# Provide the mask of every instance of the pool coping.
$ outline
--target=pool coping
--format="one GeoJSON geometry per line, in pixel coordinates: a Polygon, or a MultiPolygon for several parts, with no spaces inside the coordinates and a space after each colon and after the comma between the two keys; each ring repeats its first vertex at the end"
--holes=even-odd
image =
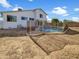
{"type": "Polygon", "coordinates": [[[49,35],[63,35],[65,33],[63,32],[43,32],[44,34],[49,35]]]}
{"type": "Polygon", "coordinates": [[[36,36],[47,35],[64,35],[64,32],[40,32],[37,34],[25,34],[31,36],[36,36]]]}

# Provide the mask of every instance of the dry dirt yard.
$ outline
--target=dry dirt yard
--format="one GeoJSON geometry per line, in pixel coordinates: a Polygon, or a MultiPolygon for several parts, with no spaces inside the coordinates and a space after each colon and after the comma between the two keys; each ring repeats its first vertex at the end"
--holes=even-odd
{"type": "Polygon", "coordinates": [[[75,34],[77,35],[45,35],[34,37],[32,37],[32,40],[29,36],[17,37],[4,37],[0,38],[0,59],[79,59],[79,34],[75,34]],[[35,41],[36,43],[33,42],[35,41]]]}
{"type": "Polygon", "coordinates": [[[6,37],[0,38],[0,59],[40,59],[38,58],[44,59],[45,54],[46,55],[41,49],[42,48],[40,48],[27,36],[23,37],[6,37]]]}
{"type": "Polygon", "coordinates": [[[79,31],[79,27],[69,27],[74,30],[79,31]]]}

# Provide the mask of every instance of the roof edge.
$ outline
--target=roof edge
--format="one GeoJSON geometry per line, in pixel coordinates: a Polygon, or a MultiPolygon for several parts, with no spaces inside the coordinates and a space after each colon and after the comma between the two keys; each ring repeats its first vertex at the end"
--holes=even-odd
{"type": "Polygon", "coordinates": [[[29,11],[40,10],[42,10],[47,16],[47,14],[44,10],[40,8],[35,8],[37,9],[28,10],[16,11],[0,11],[0,13],[4,13],[11,12],[18,12],[29,11]]]}

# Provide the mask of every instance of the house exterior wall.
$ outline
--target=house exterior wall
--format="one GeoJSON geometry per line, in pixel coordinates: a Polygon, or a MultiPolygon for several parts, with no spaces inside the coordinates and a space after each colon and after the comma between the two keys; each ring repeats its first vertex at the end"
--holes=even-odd
{"type": "Polygon", "coordinates": [[[35,13],[36,16],[35,17],[36,20],[40,20],[44,21],[47,20],[46,15],[42,10],[36,10],[35,13]],[[38,15],[42,14],[43,16],[43,18],[39,18],[41,17],[38,15]]]}
{"type": "MultiPolygon", "coordinates": [[[[39,9],[35,11],[35,16],[36,22],[38,19],[38,21],[42,21],[42,25],[43,26],[44,26],[46,21],[47,21],[47,17],[45,16],[47,16],[46,12],[45,14],[43,10],[39,10],[39,9]],[[44,15],[42,16],[44,17],[40,18],[40,14],[44,15]]],[[[37,22],[36,27],[41,26],[41,25],[38,25],[38,22],[37,22]]]]}
{"type": "Polygon", "coordinates": [[[34,22],[32,20],[31,26],[35,26],[35,23],[34,25],[35,21],[35,20],[39,19],[37,20],[46,20],[46,14],[45,14],[40,10],[32,11],[28,10],[30,11],[23,11],[13,12],[9,12],[3,13],[3,17],[4,21],[3,26],[4,29],[15,28],[17,28],[18,25],[20,25],[24,27],[27,27],[27,24],[29,20],[29,18],[34,18],[34,22]],[[7,15],[17,16],[17,21],[15,22],[7,22],[7,15]],[[27,20],[22,20],[21,17],[27,17],[27,20]],[[39,15],[40,13],[43,14],[43,18],[40,18],[39,15]]]}

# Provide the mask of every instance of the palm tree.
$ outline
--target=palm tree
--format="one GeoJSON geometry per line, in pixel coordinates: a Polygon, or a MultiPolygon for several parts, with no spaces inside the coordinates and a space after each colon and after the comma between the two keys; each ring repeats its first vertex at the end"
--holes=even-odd
{"type": "Polygon", "coordinates": [[[52,25],[54,23],[57,28],[59,21],[57,18],[53,18],[52,21],[52,25]]]}

